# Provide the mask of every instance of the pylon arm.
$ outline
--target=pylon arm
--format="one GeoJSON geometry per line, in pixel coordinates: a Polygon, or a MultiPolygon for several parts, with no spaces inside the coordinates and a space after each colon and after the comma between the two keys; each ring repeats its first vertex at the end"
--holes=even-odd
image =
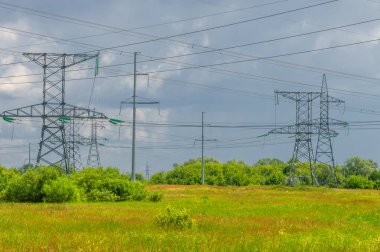
{"type": "Polygon", "coordinates": [[[328,97],[328,102],[331,103],[339,104],[343,104],[346,102],[340,99],[329,96],[328,97]]]}
{"type": "Polygon", "coordinates": [[[274,134],[317,134],[318,132],[318,127],[314,125],[302,124],[298,124],[300,125],[291,125],[275,129],[272,130],[267,133],[267,135],[274,134]],[[310,129],[309,131],[309,127],[310,125],[310,129]],[[302,130],[305,129],[306,131],[302,130]]]}
{"type": "Polygon", "coordinates": [[[63,111],[59,106],[60,104],[49,103],[49,104],[44,105],[56,109],[49,110],[49,113],[44,115],[43,110],[43,104],[36,104],[28,106],[2,112],[0,115],[1,117],[18,118],[39,118],[44,117],[59,118],[63,116],[69,119],[73,118],[80,119],[108,119],[108,117],[101,113],[94,110],[78,107],[73,105],[65,104],[63,111]]]}
{"type": "Polygon", "coordinates": [[[319,92],[296,92],[278,91],[276,89],[275,93],[276,97],[281,96],[288,99],[296,101],[301,99],[303,100],[307,99],[314,100],[320,97],[321,93],[319,92]]]}
{"type": "MultiPolygon", "coordinates": [[[[349,126],[349,123],[344,121],[333,119],[329,118],[328,121],[329,126],[338,126],[345,127],[345,128],[349,126]]],[[[320,119],[314,119],[313,122],[313,124],[317,124],[318,126],[316,127],[319,127],[320,119]]]]}
{"type": "Polygon", "coordinates": [[[60,60],[65,59],[64,69],[65,68],[67,68],[71,66],[75,65],[93,58],[98,57],[99,54],[65,54],[45,53],[22,53],[24,54],[22,55],[35,62],[42,67],[55,68],[62,68],[62,66],[60,60]]]}

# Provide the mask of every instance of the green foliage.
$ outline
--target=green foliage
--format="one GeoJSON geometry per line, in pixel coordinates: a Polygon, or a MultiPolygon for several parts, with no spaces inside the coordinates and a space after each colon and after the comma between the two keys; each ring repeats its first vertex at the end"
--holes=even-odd
{"type": "Polygon", "coordinates": [[[166,174],[166,177],[167,183],[171,184],[186,185],[191,185],[200,184],[201,182],[201,163],[199,162],[195,162],[197,163],[188,164],[181,166],[179,166],[166,174]]]}
{"type": "Polygon", "coordinates": [[[87,201],[92,202],[114,202],[118,200],[119,199],[117,195],[110,191],[106,189],[94,189],[88,192],[87,191],[86,197],[87,201]]]}
{"type": "Polygon", "coordinates": [[[29,169],[24,173],[19,175],[12,178],[8,184],[3,196],[6,201],[19,202],[42,202],[44,196],[42,192],[43,186],[53,180],[55,180],[63,175],[57,168],[51,167],[39,167],[34,169],[29,169]]]}
{"type": "Polygon", "coordinates": [[[150,177],[150,183],[153,184],[166,184],[168,183],[166,177],[166,173],[162,171],[160,172],[155,174],[150,177]]]}
{"type": "Polygon", "coordinates": [[[168,206],[165,211],[165,212],[161,214],[156,217],[154,223],[158,226],[167,229],[171,228],[178,229],[189,229],[193,228],[194,224],[186,209],[177,209],[170,206],[168,206]]]}
{"type": "Polygon", "coordinates": [[[47,183],[43,185],[42,189],[42,193],[44,196],[43,200],[46,202],[53,202],[57,203],[68,202],[75,202],[80,200],[80,193],[78,188],[77,187],[69,178],[65,177],[60,177],[55,180],[50,181],[50,183],[47,183]]]}
{"type": "Polygon", "coordinates": [[[359,157],[354,157],[347,159],[345,163],[346,176],[356,175],[361,176],[369,177],[373,171],[374,171],[378,168],[377,163],[371,160],[364,159],[359,157]]]}
{"type": "Polygon", "coordinates": [[[14,170],[7,170],[0,167],[0,196],[2,200],[13,202],[66,202],[83,200],[84,201],[124,201],[131,200],[140,201],[145,199],[147,195],[144,185],[140,182],[130,182],[128,176],[120,174],[119,170],[115,168],[86,168],[80,171],[73,172],[69,177],[61,172],[59,168],[55,167],[47,167],[29,168],[24,173],[14,170]]]}
{"type": "Polygon", "coordinates": [[[72,178],[78,187],[83,189],[84,194],[85,198],[89,201],[115,201],[138,200],[143,200],[146,196],[146,192],[144,187],[142,183],[138,181],[134,182],[129,181],[129,176],[124,175],[120,174],[118,169],[109,167],[105,169],[101,168],[86,168],[80,171],[78,171],[72,174],[72,178]]]}
{"type": "Polygon", "coordinates": [[[263,158],[256,162],[257,163],[253,166],[256,166],[269,165],[274,166],[280,166],[285,164],[282,160],[274,158],[263,158]]]}
{"type": "Polygon", "coordinates": [[[345,184],[346,189],[347,188],[354,189],[372,189],[374,186],[374,182],[367,179],[369,178],[362,176],[353,175],[349,177],[345,184]]]}
{"type": "Polygon", "coordinates": [[[158,191],[157,191],[150,193],[148,197],[148,200],[152,202],[157,202],[161,201],[163,197],[163,193],[158,191]]]}

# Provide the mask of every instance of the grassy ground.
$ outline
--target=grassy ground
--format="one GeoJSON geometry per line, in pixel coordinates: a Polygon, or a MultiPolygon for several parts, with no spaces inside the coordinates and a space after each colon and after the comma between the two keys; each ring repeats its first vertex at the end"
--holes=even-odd
{"type": "Polygon", "coordinates": [[[159,203],[146,202],[97,203],[49,204],[0,204],[0,251],[6,251],[178,251],[380,251],[380,191],[358,190],[340,190],[319,188],[257,187],[211,187],[189,186],[152,186],[148,189],[164,191],[164,199],[159,203]],[[176,208],[186,208],[196,223],[195,228],[191,230],[163,229],[154,225],[154,219],[169,205],[176,208]]]}

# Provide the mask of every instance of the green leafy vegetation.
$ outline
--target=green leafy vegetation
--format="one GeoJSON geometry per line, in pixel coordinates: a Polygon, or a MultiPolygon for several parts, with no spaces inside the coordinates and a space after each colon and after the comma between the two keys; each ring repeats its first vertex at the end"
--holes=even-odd
{"type": "Polygon", "coordinates": [[[164,212],[158,215],[155,219],[154,223],[158,226],[167,229],[171,228],[178,229],[191,229],[193,226],[193,221],[189,215],[186,209],[177,209],[170,206],[167,206],[164,212]]]}
{"type": "MultiPolygon", "coordinates": [[[[205,182],[207,185],[228,186],[268,185],[287,185],[290,169],[290,162],[286,163],[278,159],[266,158],[260,160],[251,166],[242,161],[230,161],[222,163],[212,158],[205,158],[205,182]]],[[[334,172],[336,175],[338,186],[342,188],[375,189],[380,188],[380,171],[376,163],[371,160],[356,157],[347,159],[343,166],[337,166],[335,173],[331,166],[324,164],[316,163],[316,174],[320,185],[330,187],[336,187],[334,172]]],[[[172,170],[165,172],[160,172],[153,175],[150,180],[151,184],[195,185],[201,184],[201,159],[191,159],[181,164],[175,163],[172,170]]],[[[297,163],[296,185],[311,185],[310,171],[308,163],[297,163]]]]}
{"type": "Polygon", "coordinates": [[[65,202],[88,201],[90,202],[119,201],[140,201],[146,199],[147,193],[142,182],[131,182],[129,176],[121,174],[118,169],[112,168],[86,168],[82,170],[73,172],[68,176],[63,173],[56,167],[45,167],[41,166],[36,168],[30,168],[22,171],[10,170],[0,167],[0,194],[1,200],[11,202],[54,202],[58,203],[65,202]]]}

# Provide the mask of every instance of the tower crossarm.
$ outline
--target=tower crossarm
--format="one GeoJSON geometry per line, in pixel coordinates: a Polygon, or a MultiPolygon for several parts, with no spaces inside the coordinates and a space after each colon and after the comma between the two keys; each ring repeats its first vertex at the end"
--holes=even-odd
{"type": "Polygon", "coordinates": [[[328,96],[328,101],[329,103],[340,104],[345,104],[345,101],[342,100],[334,97],[328,96]]]}
{"type": "Polygon", "coordinates": [[[85,61],[89,60],[93,58],[98,57],[98,54],[67,54],[45,53],[23,53],[23,57],[24,56],[44,68],[67,68],[85,61]],[[64,65],[62,65],[62,58],[64,58],[64,65]]]}
{"type": "Polygon", "coordinates": [[[319,92],[295,92],[281,91],[277,91],[276,89],[275,93],[276,97],[281,96],[288,99],[295,101],[308,101],[308,100],[312,101],[320,97],[321,93],[319,92]]]}
{"type": "Polygon", "coordinates": [[[298,125],[290,125],[283,127],[274,129],[268,132],[267,135],[276,134],[289,134],[287,135],[296,134],[317,134],[318,132],[318,128],[316,125],[312,124],[300,124],[298,125]],[[307,126],[305,127],[299,127],[301,126],[307,126]]]}
{"type": "Polygon", "coordinates": [[[43,104],[36,104],[19,108],[14,109],[5,111],[0,114],[0,116],[4,118],[8,117],[13,118],[38,118],[47,117],[54,118],[67,117],[67,119],[75,118],[78,119],[108,119],[108,117],[102,113],[98,112],[97,111],[68,104],[65,104],[63,111],[57,107],[58,104],[50,103],[45,106],[50,106],[56,108],[55,110],[51,110],[48,114],[43,115],[43,104]]]}
{"type": "MultiPolygon", "coordinates": [[[[328,123],[329,127],[333,126],[334,127],[345,127],[345,128],[349,126],[349,123],[344,121],[339,120],[330,118],[328,118],[328,123]]],[[[313,121],[312,121],[315,126],[316,124],[318,128],[319,126],[319,125],[322,121],[322,120],[318,118],[319,119],[313,119],[313,121]]]]}

